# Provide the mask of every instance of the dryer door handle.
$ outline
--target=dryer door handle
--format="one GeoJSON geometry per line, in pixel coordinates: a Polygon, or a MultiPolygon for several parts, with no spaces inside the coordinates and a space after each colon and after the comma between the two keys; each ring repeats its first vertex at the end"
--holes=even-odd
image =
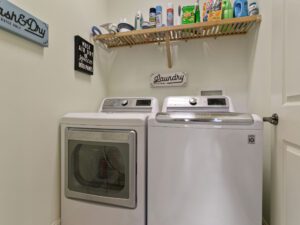
{"type": "Polygon", "coordinates": [[[251,114],[233,113],[187,113],[175,112],[173,113],[158,113],[156,116],[156,120],[161,123],[179,123],[183,124],[200,123],[206,123],[222,125],[222,124],[227,125],[251,125],[255,122],[251,114]]]}

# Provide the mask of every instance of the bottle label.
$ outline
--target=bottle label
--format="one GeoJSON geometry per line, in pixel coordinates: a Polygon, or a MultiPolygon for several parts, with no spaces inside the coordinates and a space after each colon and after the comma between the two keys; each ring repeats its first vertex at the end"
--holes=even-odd
{"type": "Polygon", "coordinates": [[[156,14],[152,13],[151,12],[149,19],[150,25],[152,26],[156,24],[156,14]]]}
{"type": "Polygon", "coordinates": [[[167,25],[169,26],[173,26],[174,24],[174,17],[173,12],[168,12],[167,15],[167,25]]]}

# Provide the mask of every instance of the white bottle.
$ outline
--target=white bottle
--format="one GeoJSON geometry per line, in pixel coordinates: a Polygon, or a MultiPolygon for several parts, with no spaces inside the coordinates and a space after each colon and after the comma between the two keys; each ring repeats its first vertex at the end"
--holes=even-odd
{"type": "Polygon", "coordinates": [[[135,29],[138,30],[142,29],[143,20],[143,16],[141,11],[139,10],[136,15],[135,18],[135,29]]]}

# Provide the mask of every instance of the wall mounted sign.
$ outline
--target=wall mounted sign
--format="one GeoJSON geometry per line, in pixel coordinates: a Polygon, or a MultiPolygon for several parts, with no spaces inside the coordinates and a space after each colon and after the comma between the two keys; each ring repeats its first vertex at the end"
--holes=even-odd
{"type": "Polygon", "coordinates": [[[23,10],[6,0],[0,0],[0,28],[2,28],[18,35],[36,43],[44,47],[48,47],[48,24],[47,24],[35,17],[23,10]]]}
{"type": "Polygon", "coordinates": [[[159,73],[153,73],[151,76],[151,81],[150,79],[151,85],[151,87],[155,88],[158,87],[181,87],[186,85],[188,77],[187,73],[183,72],[175,72],[173,73],[169,73],[165,74],[159,73]]]}
{"type": "Polygon", "coordinates": [[[93,64],[94,50],[94,46],[90,43],[85,40],[79,36],[77,36],[79,35],[75,36],[75,60],[74,64],[75,70],[91,75],[93,75],[93,64]]]}

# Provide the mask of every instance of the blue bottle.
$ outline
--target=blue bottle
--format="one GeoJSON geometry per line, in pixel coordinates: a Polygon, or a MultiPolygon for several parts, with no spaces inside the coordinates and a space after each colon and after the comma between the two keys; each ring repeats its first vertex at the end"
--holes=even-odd
{"type": "Polygon", "coordinates": [[[248,0],[235,0],[234,5],[234,17],[244,17],[249,15],[248,10],[248,0]]]}

